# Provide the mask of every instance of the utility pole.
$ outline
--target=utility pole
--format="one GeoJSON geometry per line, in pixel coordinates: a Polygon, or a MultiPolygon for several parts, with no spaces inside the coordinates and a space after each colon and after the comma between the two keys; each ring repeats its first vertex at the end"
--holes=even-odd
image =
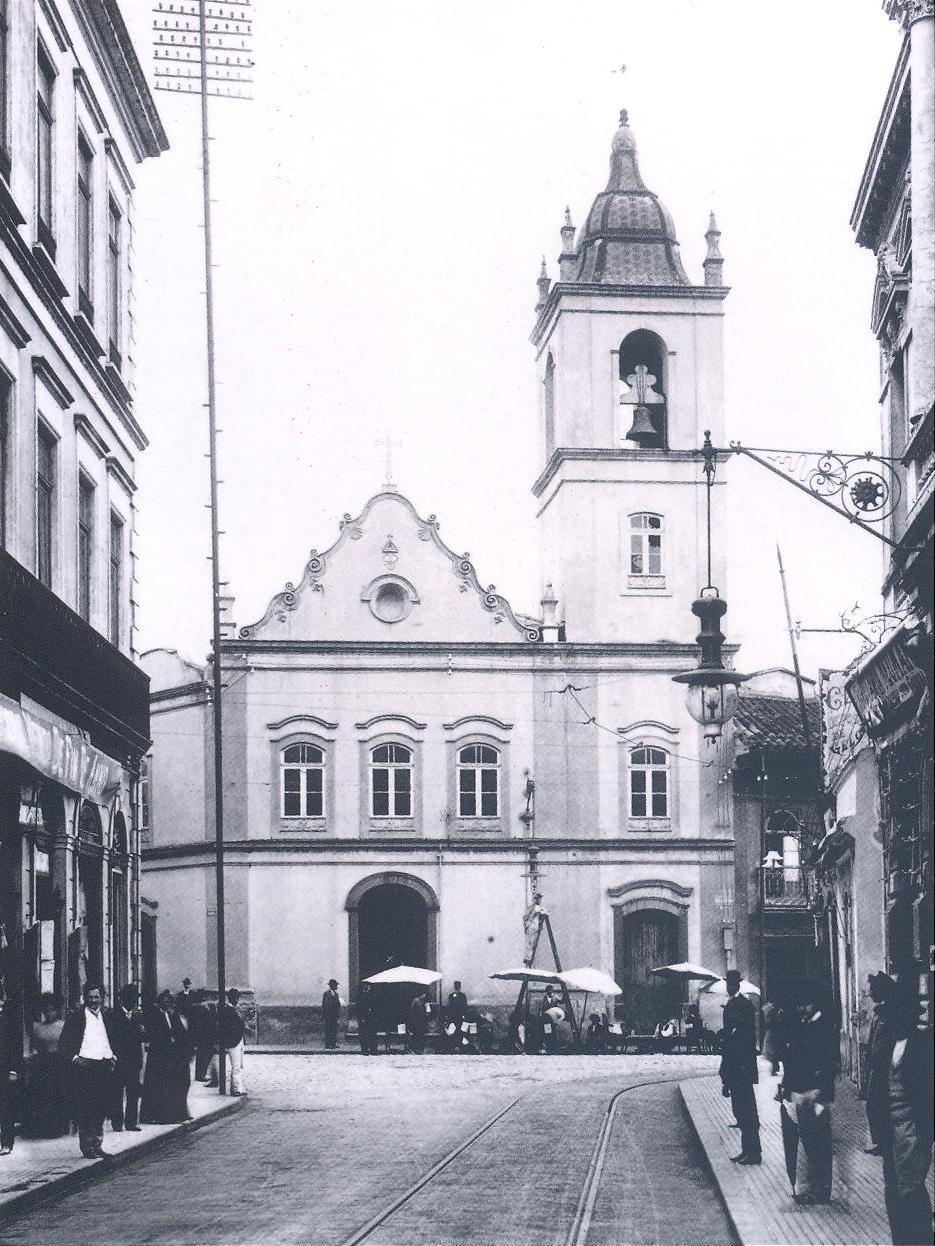
{"type": "MultiPolygon", "coordinates": [[[[200,95],[205,293],[206,368],[208,424],[209,504],[211,527],[212,607],[212,701],[214,778],[217,971],[218,1015],[226,996],[224,856],[223,761],[220,551],[219,547],[217,423],[210,165],[209,94],[229,98],[249,98],[248,86],[252,83],[252,8],[250,0],[228,3],[194,0],[173,3],[167,2],[154,6],[154,33],[157,89],[176,93],[200,95]]],[[[225,1050],[219,1043],[219,1095],[226,1094],[225,1050]]]]}

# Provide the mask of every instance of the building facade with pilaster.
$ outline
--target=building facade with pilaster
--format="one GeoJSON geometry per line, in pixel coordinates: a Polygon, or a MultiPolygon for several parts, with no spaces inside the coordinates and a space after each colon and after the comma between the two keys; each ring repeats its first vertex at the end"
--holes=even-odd
{"type": "Polygon", "coordinates": [[[60,1007],[75,1003],[85,980],[101,981],[107,995],[139,976],[139,856],[135,807],[139,762],[148,745],[148,681],[135,663],[135,461],[147,442],[133,410],[133,165],[166,149],[167,141],[115,0],[0,3],[0,911],[3,991],[15,1002],[25,1031],[43,994],[54,994],[60,1007]]]}
{"type": "Polygon", "coordinates": [[[888,970],[918,973],[920,994],[932,1023],[933,827],[932,771],[933,507],[935,496],[935,98],[935,8],[931,0],[886,0],[884,11],[904,29],[903,41],[861,180],[851,222],[858,244],[873,251],[878,263],[871,304],[871,328],[880,345],[880,395],[883,453],[898,461],[903,483],[901,498],[888,523],[886,534],[892,542],[882,592],[887,625],[880,641],[850,670],[845,686],[875,751],[885,890],[885,960],[888,970]]]}

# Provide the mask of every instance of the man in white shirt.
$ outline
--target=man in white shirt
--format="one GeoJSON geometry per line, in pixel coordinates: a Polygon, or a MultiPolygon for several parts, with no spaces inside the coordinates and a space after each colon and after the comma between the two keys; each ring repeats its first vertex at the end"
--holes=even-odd
{"type": "Polygon", "coordinates": [[[83,989],[84,1006],[69,1013],[60,1038],[60,1054],[72,1072],[75,1114],[79,1131],[79,1144],[82,1155],[88,1158],[101,1158],[108,1154],[102,1150],[104,1116],[110,1096],[112,1076],[116,1063],[108,1022],[102,1010],[103,995],[100,986],[89,982],[83,989]]]}

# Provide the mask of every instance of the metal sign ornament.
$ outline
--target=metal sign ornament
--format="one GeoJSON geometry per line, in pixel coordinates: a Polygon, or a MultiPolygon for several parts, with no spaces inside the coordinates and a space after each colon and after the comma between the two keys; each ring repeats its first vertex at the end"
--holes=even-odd
{"type": "Polygon", "coordinates": [[[743,454],[845,518],[894,548],[899,543],[871,525],[884,523],[896,510],[902,495],[902,483],[897,467],[898,459],[866,452],[858,453],[828,451],[820,452],[787,449],[749,448],[736,441],[730,441],[728,448],[716,452],[723,454],[743,454]]]}

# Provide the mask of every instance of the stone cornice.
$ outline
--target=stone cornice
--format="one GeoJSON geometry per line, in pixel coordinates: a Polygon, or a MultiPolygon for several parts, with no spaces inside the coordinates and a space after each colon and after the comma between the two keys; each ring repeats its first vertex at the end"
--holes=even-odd
{"type": "Polygon", "coordinates": [[[672,299],[679,300],[697,300],[709,302],[723,302],[731,287],[688,285],[655,286],[568,282],[559,281],[553,284],[548,297],[537,318],[530,339],[537,346],[544,336],[546,326],[558,309],[563,298],[578,296],[633,299],[640,298],[656,301],[672,299]]]}
{"type": "Polygon", "coordinates": [[[906,37],[896,63],[862,175],[850,220],[858,245],[877,250],[883,213],[892,199],[894,182],[898,170],[908,157],[910,141],[909,56],[911,42],[906,37]]]}
{"type": "Polygon", "coordinates": [[[24,348],[32,338],[26,328],[19,322],[6,300],[0,297],[0,325],[6,332],[17,348],[24,348]]]}
{"type": "Polygon", "coordinates": [[[75,412],[74,417],[74,424],[77,432],[82,435],[100,459],[104,459],[111,453],[111,448],[103,439],[94,427],[88,416],[81,412],[75,412]]]}
{"type": "MultiPolygon", "coordinates": [[[[312,857],[327,854],[362,854],[387,853],[395,855],[442,852],[446,854],[469,857],[479,852],[526,857],[527,840],[502,837],[483,837],[432,838],[416,836],[390,838],[377,836],[354,838],[327,836],[311,831],[306,839],[290,836],[225,841],[225,853],[229,861],[237,856],[261,853],[306,853],[312,857]]],[[[633,835],[628,837],[604,838],[538,838],[536,842],[540,863],[551,859],[549,855],[569,851],[591,851],[604,855],[615,852],[626,854],[626,864],[633,864],[629,854],[650,852],[662,855],[733,852],[732,838],[650,837],[633,835]]],[[[214,840],[142,849],[143,862],[185,860],[202,856],[208,861],[214,859],[214,840]]],[[[637,886],[677,886],[673,884],[640,882],[637,886]]],[[[576,859],[571,865],[588,864],[586,860],[576,859]]]]}
{"type": "Polygon", "coordinates": [[[121,119],[137,160],[150,156],[157,156],[170,145],[116,0],[70,0],[71,7],[94,58],[112,102],[121,119]]]}
{"type": "Polygon", "coordinates": [[[62,382],[52,366],[44,356],[36,354],[32,356],[32,366],[34,374],[40,378],[55,400],[62,409],[66,409],[74,403],[74,397],[62,382]]]}
{"type": "MultiPolygon", "coordinates": [[[[564,462],[614,462],[618,463],[647,462],[702,462],[698,450],[668,450],[620,449],[608,447],[558,447],[554,451],[547,465],[532,486],[532,494],[540,498],[564,462]]],[[[728,455],[718,455],[718,461],[726,462],[728,455]]],[[[689,483],[703,485],[704,481],[700,479],[689,483]]]]}

